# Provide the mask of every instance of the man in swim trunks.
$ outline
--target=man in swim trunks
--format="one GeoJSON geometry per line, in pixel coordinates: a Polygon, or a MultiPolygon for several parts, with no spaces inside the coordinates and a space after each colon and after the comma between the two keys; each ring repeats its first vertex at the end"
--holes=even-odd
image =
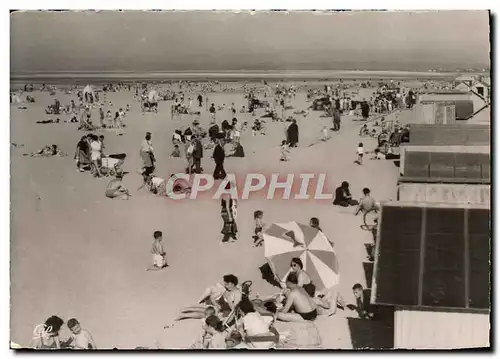
{"type": "Polygon", "coordinates": [[[115,199],[128,200],[130,196],[128,189],[122,184],[123,174],[121,173],[117,173],[115,179],[113,179],[108,183],[105,194],[107,198],[115,199]]]}
{"type": "Polygon", "coordinates": [[[293,272],[287,275],[286,285],[289,290],[286,296],[286,302],[282,309],[279,310],[277,314],[277,319],[286,322],[294,322],[311,321],[315,320],[318,314],[317,309],[317,305],[313,299],[308,294],[303,287],[298,285],[298,276],[293,272]],[[293,308],[294,313],[289,311],[293,308]]]}

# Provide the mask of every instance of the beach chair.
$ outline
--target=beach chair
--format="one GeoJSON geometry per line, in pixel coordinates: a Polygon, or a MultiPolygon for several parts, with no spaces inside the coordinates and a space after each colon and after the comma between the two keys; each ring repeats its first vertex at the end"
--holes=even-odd
{"type": "Polygon", "coordinates": [[[101,159],[101,173],[105,176],[115,176],[116,174],[123,173],[123,169],[121,167],[124,163],[126,155],[124,154],[117,154],[115,155],[110,155],[101,159]]]}

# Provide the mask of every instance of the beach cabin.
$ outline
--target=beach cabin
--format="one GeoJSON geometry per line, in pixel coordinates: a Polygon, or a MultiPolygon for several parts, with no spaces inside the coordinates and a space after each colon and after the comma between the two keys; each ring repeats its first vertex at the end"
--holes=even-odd
{"type": "Polygon", "coordinates": [[[463,120],[474,113],[474,102],[472,98],[472,93],[458,90],[452,91],[430,91],[418,95],[416,103],[413,110],[413,123],[442,124],[451,124],[458,120],[463,120]]]}
{"type": "Polygon", "coordinates": [[[455,86],[462,82],[465,83],[470,86],[476,81],[476,76],[464,74],[457,77],[454,82],[455,86]]]}
{"type": "Polygon", "coordinates": [[[394,308],[394,348],[399,349],[456,349],[490,347],[490,248],[490,208],[484,205],[406,202],[392,202],[381,205],[375,253],[375,261],[370,302],[375,305],[394,308]]]}

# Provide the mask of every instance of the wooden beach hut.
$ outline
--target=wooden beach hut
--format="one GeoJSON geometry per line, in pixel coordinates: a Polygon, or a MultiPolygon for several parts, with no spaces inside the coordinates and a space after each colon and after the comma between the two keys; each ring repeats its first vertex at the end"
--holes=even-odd
{"type": "Polygon", "coordinates": [[[371,298],[371,304],[395,307],[394,326],[394,348],[415,349],[450,349],[490,347],[490,210],[488,206],[480,205],[415,203],[417,202],[394,202],[382,204],[375,252],[375,262],[371,298]]]}

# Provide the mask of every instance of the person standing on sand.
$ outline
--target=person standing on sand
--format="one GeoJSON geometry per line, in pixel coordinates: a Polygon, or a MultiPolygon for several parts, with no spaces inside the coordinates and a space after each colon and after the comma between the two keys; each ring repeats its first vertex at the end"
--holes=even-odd
{"type": "Polygon", "coordinates": [[[76,149],[74,158],[76,162],[78,169],[80,172],[84,172],[86,167],[88,167],[91,165],[90,146],[87,136],[82,136],[81,140],[78,143],[76,149]]]}
{"type": "Polygon", "coordinates": [[[163,247],[162,240],[162,231],[155,231],[153,235],[154,239],[151,252],[153,256],[153,262],[151,267],[146,270],[149,271],[155,271],[163,269],[169,265],[166,262],[166,254],[163,247]]]}
{"type": "MultiPolygon", "coordinates": [[[[236,212],[237,204],[236,199],[234,199],[229,195],[223,195],[221,199],[221,216],[223,220],[223,228],[221,232],[223,236],[222,242],[235,241],[237,240],[237,233],[236,216],[236,212]]],[[[232,184],[228,183],[225,188],[227,190],[231,189],[231,185],[232,184]]]]}
{"type": "Polygon", "coordinates": [[[98,137],[95,135],[91,135],[92,142],[90,143],[91,155],[92,164],[93,164],[94,177],[102,177],[102,175],[100,171],[100,164],[102,156],[102,146],[100,142],[98,141],[98,137]]]}
{"type": "Polygon", "coordinates": [[[104,123],[105,116],[104,111],[102,107],[102,105],[99,109],[100,121],[100,126],[101,128],[105,128],[106,127],[104,123]]]}
{"type": "Polygon", "coordinates": [[[334,131],[339,131],[340,129],[341,117],[341,113],[339,109],[335,108],[334,107],[333,114],[333,127],[334,131]]]}
{"type": "Polygon", "coordinates": [[[204,106],[203,105],[203,97],[200,93],[197,98],[199,106],[200,107],[204,106]]]}
{"type": "Polygon", "coordinates": [[[224,179],[227,175],[224,168],[225,153],[222,145],[222,141],[221,139],[217,139],[217,144],[215,148],[214,149],[213,156],[212,156],[214,160],[216,165],[214,171],[213,176],[215,180],[222,179],[224,179]]]}
{"type": "Polygon", "coordinates": [[[143,162],[142,177],[143,175],[143,185],[139,188],[142,188],[146,183],[149,177],[149,175],[153,173],[155,169],[155,161],[156,161],[153,149],[151,140],[152,136],[150,132],[147,132],[144,140],[141,145],[140,150],[140,157],[142,158],[143,162]]]}
{"type": "Polygon", "coordinates": [[[361,165],[363,164],[363,160],[364,150],[363,143],[359,143],[358,146],[356,153],[357,153],[357,160],[353,162],[359,165],[361,165]]]}
{"type": "Polygon", "coordinates": [[[203,169],[201,166],[201,160],[203,157],[203,147],[200,140],[197,136],[193,136],[194,145],[194,149],[192,154],[193,162],[193,167],[192,172],[199,173],[197,174],[202,173],[203,169]]]}
{"type": "Polygon", "coordinates": [[[297,147],[299,142],[299,129],[297,123],[297,122],[294,118],[291,123],[287,130],[287,141],[290,147],[297,147]]]}
{"type": "Polygon", "coordinates": [[[215,121],[216,119],[216,111],[214,103],[212,103],[209,110],[211,120],[215,121]]]}

